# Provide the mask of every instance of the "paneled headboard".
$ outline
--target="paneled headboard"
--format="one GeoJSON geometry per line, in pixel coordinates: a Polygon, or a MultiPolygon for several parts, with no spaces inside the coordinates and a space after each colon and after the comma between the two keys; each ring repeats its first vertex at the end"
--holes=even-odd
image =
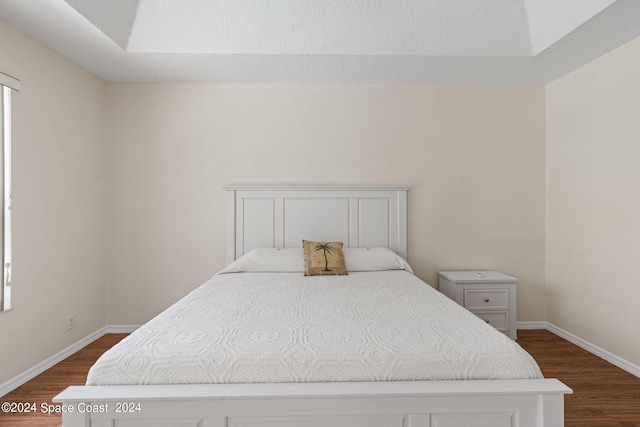
{"type": "Polygon", "coordinates": [[[227,264],[251,249],[259,247],[301,247],[302,240],[333,241],[342,241],[345,247],[388,247],[406,259],[407,255],[407,193],[411,187],[403,186],[226,186],[227,196],[227,264]]]}

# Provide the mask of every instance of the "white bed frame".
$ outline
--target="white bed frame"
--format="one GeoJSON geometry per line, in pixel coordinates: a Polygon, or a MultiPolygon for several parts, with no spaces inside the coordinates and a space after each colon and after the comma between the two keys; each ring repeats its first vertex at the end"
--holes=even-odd
{"type": "MultiPolygon", "coordinates": [[[[97,426],[104,427],[162,426],[183,427],[510,427],[560,427],[564,425],[564,396],[572,391],[557,379],[530,380],[434,381],[356,383],[239,384],[134,386],[71,386],[53,399],[63,412],[63,427],[97,426]]],[[[227,186],[227,262],[231,261],[254,247],[299,247],[302,240],[343,241],[346,247],[386,246],[407,258],[407,187],[293,187],[227,186]]]]}

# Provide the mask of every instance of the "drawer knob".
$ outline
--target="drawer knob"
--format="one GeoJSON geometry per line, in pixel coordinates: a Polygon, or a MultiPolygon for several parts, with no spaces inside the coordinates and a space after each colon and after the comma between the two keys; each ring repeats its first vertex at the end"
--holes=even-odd
{"type": "Polygon", "coordinates": [[[488,303],[489,301],[490,303],[490,299],[488,298],[484,298],[484,302],[488,303]]]}

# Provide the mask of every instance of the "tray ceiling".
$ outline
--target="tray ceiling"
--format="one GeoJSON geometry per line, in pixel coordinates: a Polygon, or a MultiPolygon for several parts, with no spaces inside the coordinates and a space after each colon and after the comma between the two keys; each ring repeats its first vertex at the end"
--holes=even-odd
{"type": "Polygon", "coordinates": [[[373,0],[77,0],[0,0],[0,18],[108,81],[188,81],[386,83],[456,83],[525,84],[545,83],[559,77],[640,34],[640,0],[373,0]]]}

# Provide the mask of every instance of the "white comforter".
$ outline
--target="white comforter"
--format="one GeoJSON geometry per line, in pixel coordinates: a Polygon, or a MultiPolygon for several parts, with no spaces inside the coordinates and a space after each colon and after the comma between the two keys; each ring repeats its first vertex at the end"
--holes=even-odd
{"type": "Polygon", "coordinates": [[[298,382],[542,378],[541,372],[532,357],[518,345],[408,272],[401,270],[351,273],[347,276],[304,277],[301,273],[243,273],[219,274],[139,329],[101,357],[88,373],[87,385],[298,382]]]}

